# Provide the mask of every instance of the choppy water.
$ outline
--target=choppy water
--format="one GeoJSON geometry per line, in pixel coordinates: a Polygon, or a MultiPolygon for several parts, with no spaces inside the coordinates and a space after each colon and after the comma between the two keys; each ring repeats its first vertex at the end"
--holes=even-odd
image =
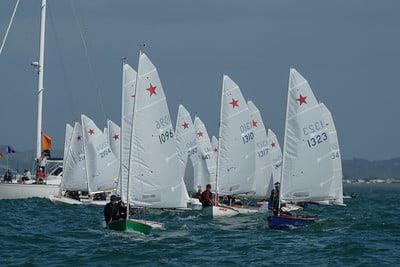
{"type": "Polygon", "coordinates": [[[127,233],[114,232],[103,228],[102,207],[90,206],[73,206],[54,204],[47,200],[40,199],[0,201],[0,265],[79,265],[146,265],[223,265],[316,265],[400,265],[400,185],[381,185],[345,187],[345,191],[357,193],[357,198],[347,201],[348,207],[314,207],[307,209],[309,213],[318,215],[320,219],[318,223],[308,228],[284,231],[269,230],[267,226],[265,213],[252,216],[241,216],[216,220],[207,219],[194,212],[184,214],[167,212],[145,216],[145,218],[165,223],[165,229],[157,231],[148,237],[127,233]]]}

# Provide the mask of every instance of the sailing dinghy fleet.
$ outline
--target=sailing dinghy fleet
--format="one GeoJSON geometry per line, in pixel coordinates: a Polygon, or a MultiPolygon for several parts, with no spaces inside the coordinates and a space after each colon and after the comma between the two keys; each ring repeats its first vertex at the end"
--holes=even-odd
{"type": "MultiPolygon", "coordinates": [[[[313,203],[325,205],[343,205],[342,169],[338,138],[332,115],[325,104],[318,102],[309,84],[300,73],[290,68],[285,125],[283,153],[273,131],[265,127],[260,111],[252,101],[245,99],[239,86],[227,75],[223,75],[221,93],[218,137],[210,137],[202,120],[196,115],[193,120],[186,106],[179,105],[175,128],[172,123],[166,95],[157,69],[145,53],[140,52],[137,72],[124,61],[122,65],[122,81],[121,128],[109,119],[103,131],[86,115],[81,115],[81,121],[66,125],[62,176],[61,185],[31,185],[36,188],[45,187],[51,188],[40,193],[23,195],[30,196],[49,197],[52,201],[69,204],[90,204],[105,205],[111,193],[119,195],[128,208],[126,218],[108,224],[108,228],[120,231],[131,230],[147,234],[154,228],[160,228],[161,224],[132,218],[129,213],[130,209],[202,210],[205,215],[213,217],[225,217],[266,211],[269,195],[274,186],[278,189],[278,209],[272,207],[273,213],[267,218],[270,228],[280,228],[303,227],[316,221],[315,217],[292,213],[305,203],[313,203]],[[212,186],[212,205],[202,207],[201,194],[208,184],[212,186]],[[242,205],[249,200],[258,205],[242,205]]],[[[37,163],[41,155],[43,78],[46,1],[42,0],[41,16],[41,29],[38,92],[37,163]]],[[[6,191],[14,185],[0,184],[0,192],[6,191]]]]}

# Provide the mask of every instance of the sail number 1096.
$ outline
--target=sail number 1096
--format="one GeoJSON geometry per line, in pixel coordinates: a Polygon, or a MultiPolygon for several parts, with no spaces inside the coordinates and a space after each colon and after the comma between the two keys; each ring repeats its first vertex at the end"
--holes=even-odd
{"type": "Polygon", "coordinates": [[[173,138],[174,134],[172,129],[170,129],[163,132],[159,135],[159,140],[161,144],[162,144],[173,138]]]}

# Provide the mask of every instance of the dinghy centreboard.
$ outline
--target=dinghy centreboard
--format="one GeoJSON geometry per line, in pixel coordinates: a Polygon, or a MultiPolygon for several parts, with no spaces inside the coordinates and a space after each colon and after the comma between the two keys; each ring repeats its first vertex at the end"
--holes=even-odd
{"type": "MultiPolygon", "coordinates": [[[[324,122],[324,118],[320,106],[315,97],[307,81],[294,69],[290,69],[285,127],[282,173],[281,179],[280,198],[280,206],[284,203],[290,203],[322,201],[335,199],[331,189],[333,178],[333,163],[330,157],[331,151],[328,128],[324,122]]],[[[276,228],[301,227],[313,223],[315,219],[279,214],[268,217],[269,227],[276,228]]]]}

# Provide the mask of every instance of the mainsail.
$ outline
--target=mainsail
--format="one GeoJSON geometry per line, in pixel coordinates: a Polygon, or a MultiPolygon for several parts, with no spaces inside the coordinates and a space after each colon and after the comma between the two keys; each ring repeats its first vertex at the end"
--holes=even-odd
{"type": "Polygon", "coordinates": [[[215,179],[216,173],[216,163],[214,159],[212,146],[210,140],[208,133],[204,124],[199,117],[195,117],[194,124],[195,128],[198,147],[198,154],[197,152],[198,160],[198,166],[197,171],[195,177],[195,183],[196,187],[200,186],[203,190],[207,184],[210,184],[214,190],[216,187],[216,183],[215,179]]]}
{"type": "Polygon", "coordinates": [[[269,149],[266,129],[263,122],[260,112],[251,100],[247,102],[250,111],[251,119],[251,125],[254,129],[255,141],[255,170],[253,190],[255,192],[254,197],[259,198],[265,198],[267,195],[271,177],[272,175],[272,159],[269,153],[269,149]]]}
{"type": "Polygon", "coordinates": [[[70,145],[71,139],[73,132],[73,127],[69,124],[67,122],[65,132],[65,142],[64,146],[63,161],[63,165],[65,165],[67,159],[69,147],[70,145]]]}
{"type": "Polygon", "coordinates": [[[187,110],[183,105],[179,105],[175,131],[177,147],[179,174],[178,176],[183,177],[187,188],[189,192],[194,192],[198,190],[194,183],[194,175],[197,171],[198,158],[197,153],[197,142],[195,132],[195,130],[190,114],[187,110]],[[185,172],[188,163],[188,159],[190,159],[194,172],[185,172]]]}
{"type": "Polygon", "coordinates": [[[105,135],[95,124],[91,119],[84,115],[81,115],[84,148],[86,161],[86,169],[88,181],[88,192],[91,193],[113,189],[116,187],[116,182],[118,175],[119,168],[118,161],[112,152],[109,146],[105,135]]]}
{"type": "Polygon", "coordinates": [[[288,201],[296,202],[303,201],[321,201],[335,198],[330,191],[333,178],[333,164],[330,158],[331,150],[329,139],[329,133],[324,120],[319,103],[317,101],[307,81],[294,69],[290,69],[285,129],[285,139],[283,155],[283,162],[281,182],[281,198],[283,202],[288,201]]]}
{"type": "Polygon", "coordinates": [[[255,156],[254,131],[250,121],[250,112],[246,102],[237,84],[226,75],[223,76],[223,86],[221,98],[220,126],[219,135],[219,149],[217,165],[217,189],[219,194],[224,195],[231,195],[251,192],[253,190],[255,163],[255,156]]]}
{"type": "Polygon", "coordinates": [[[121,122],[121,130],[120,163],[120,173],[118,181],[118,185],[117,190],[124,202],[127,202],[126,196],[128,179],[129,171],[129,160],[131,140],[131,134],[132,128],[135,93],[137,73],[131,66],[125,63],[122,70],[122,99],[121,122]]]}
{"type": "Polygon", "coordinates": [[[114,155],[118,160],[119,162],[120,156],[120,127],[112,121],[108,119],[107,124],[108,133],[107,135],[108,139],[108,143],[114,155]]]}
{"type": "Polygon", "coordinates": [[[338,138],[337,133],[331,112],[329,110],[322,102],[320,105],[324,119],[325,124],[327,125],[328,131],[328,136],[329,142],[331,146],[331,152],[330,157],[333,162],[333,180],[331,188],[331,195],[335,195],[335,199],[331,202],[334,204],[343,205],[343,183],[342,179],[343,179],[342,167],[340,150],[338,138]]]}
{"type": "Polygon", "coordinates": [[[273,180],[269,182],[269,185],[267,190],[268,194],[273,188],[273,184],[281,180],[282,168],[282,152],[277,137],[274,132],[270,129],[268,129],[267,139],[268,147],[268,157],[272,159],[267,161],[271,164],[266,167],[271,169],[271,176],[267,179],[271,179],[273,180]]]}
{"type": "Polygon", "coordinates": [[[164,91],[156,68],[145,54],[141,53],[139,59],[138,72],[138,76],[134,109],[132,134],[130,155],[131,159],[129,171],[129,190],[131,202],[143,202],[153,207],[160,208],[183,208],[187,206],[187,191],[182,176],[179,176],[178,165],[178,159],[176,149],[176,140],[164,91]]]}
{"type": "Polygon", "coordinates": [[[63,166],[63,175],[61,189],[71,191],[88,191],[87,182],[86,167],[83,140],[82,132],[82,128],[80,124],[76,122],[73,129],[69,147],[66,154],[63,166]]]}

